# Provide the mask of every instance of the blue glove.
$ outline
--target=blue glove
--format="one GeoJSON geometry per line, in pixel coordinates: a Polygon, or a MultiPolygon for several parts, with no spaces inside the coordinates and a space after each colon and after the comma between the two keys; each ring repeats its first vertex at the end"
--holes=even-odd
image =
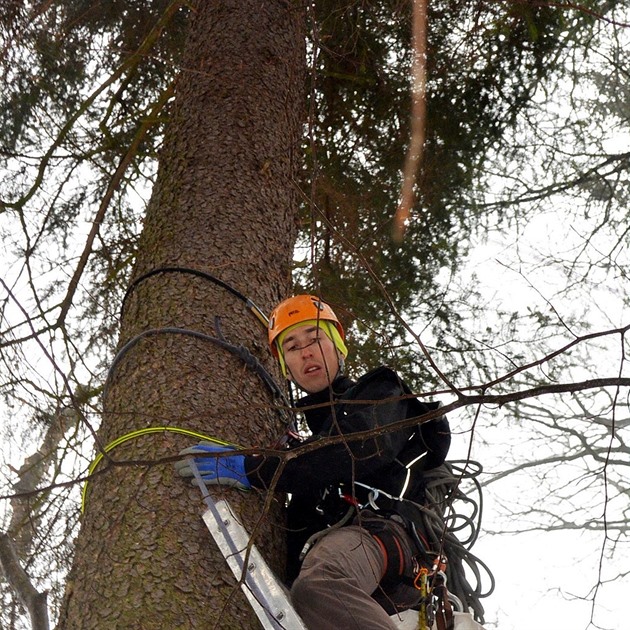
{"type": "Polygon", "coordinates": [[[206,485],[220,485],[234,487],[245,490],[251,489],[251,485],[246,475],[244,465],[244,456],[236,455],[225,457],[212,457],[211,454],[218,454],[237,450],[231,446],[222,446],[207,442],[200,442],[197,446],[186,448],[179,453],[186,458],[175,463],[176,470],[182,477],[191,478],[192,485],[199,485],[194,475],[190,460],[192,459],[206,485]]]}

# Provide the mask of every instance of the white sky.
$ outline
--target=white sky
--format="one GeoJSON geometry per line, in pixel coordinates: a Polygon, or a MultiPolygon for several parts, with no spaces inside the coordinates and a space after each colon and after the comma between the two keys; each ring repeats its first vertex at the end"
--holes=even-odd
{"type": "MultiPolygon", "coordinates": [[[[593,609],[591,589],[597,584],[604,533],[579,531],[537,532],[509,535],[488,535],[483,532],[507,527],[504,521],[496,521],[500,508],[493,499],[496,491],[503,501],[517,497],[527,503],[527,483],[522,476],[484,489],[484,512],[481,535],[472,551],[489,565],[496,579],[496,592],[483,602],[486,612],[486,628],[504,630],[575,630],[601,628],[619,630],[630,627],[623,604],[625,595],[630,587],[630,578],[619,579],[600,588],[597,597],[597,606],[593,609]]],[[[554,293],[563,280],[560,276],[555,277],[550,269],[537,267],[536,260],[539,256],[571,249],[578,240],[574,226],[567,226],[561,214],[550,214],[530,223],[519,238],[518,260],[509,233],[502,241],[497,238],[474,249],[469,263],[462,272],[462,282],[467,283],[472,273],[487,283],[486,292],[499,302],[517,310],[545,306],[545,298],[550,299],[560,315],[583,308],[581,301],[555,299],[554,293]],[[529,288],[529,283],[539,291],[529,288]]],[[[527,445],[529,437],[524,428],[521,436],[505,433],[516,429],[504,422],[490,428],[484,427],[483,416],[477,430],[473,458],[481,462],[486,470],[493,470],[501,460],[505,442],[523,440],[522,452],[535,456],[534,447],[527,445]]],[[[630,323],[627,308],[603,285],[600,291],[607,301],[604,309],[589,310],[595,329],[630,323]]],[[[618,548],[612,561],[604,561],[602,581],[606,581],[627,570],[630,563],[630,540],[618,548]]],[[[467,436],[457,436],[449,457],[465,457],[468,446],[467,436]]],[[[616,376],[615,364],[604,359],[600,376],[616,376]]],[[[456,412],[449,416],[452,428],[460,428],[469,421],[456,412]]],[[[495,412],[485,409],[482,414],[505,418],[509,410],[495,412]]],[[[531,497],[536,496],[536,479],[532,478],[531,497]]],[[[576,491],[575,502],[580,503],[580,493],[576,491]]],[[[617,350],[611,360],[619,361],[617,350]]]]}

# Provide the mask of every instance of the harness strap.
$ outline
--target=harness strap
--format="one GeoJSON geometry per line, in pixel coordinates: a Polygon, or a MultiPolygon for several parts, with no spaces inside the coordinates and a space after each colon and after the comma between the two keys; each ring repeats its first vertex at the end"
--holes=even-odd
{"type": "Polygon", "coordinates": [[[438,630],[454,630],[454,618],[452,606],[448,596],[448,592],[443,573],[440,572],[435,575],[433,586],[433,595],[436,597],[437,603],[435,610],[435,621],[438,630]]]}
{"type": "Polygon", "coordinates": [[[387,535],[385,536],[374,533],[370,533],[379,545],[383,554],[385,562],[384,570],[381,579],[381,583],[393,582],[397,582],[404,578],[405,563],[404,560],[404,554],[399,541],[395,535],[387,535]]]}

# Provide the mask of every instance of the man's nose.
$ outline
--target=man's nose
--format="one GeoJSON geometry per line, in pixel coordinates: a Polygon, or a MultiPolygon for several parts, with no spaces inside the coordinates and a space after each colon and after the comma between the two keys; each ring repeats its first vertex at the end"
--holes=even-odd
{"type": "Polygon", "coordinates": [[[313,351],[312,344],[307,344],[301,348],[301,354],[303,358],[308,358],[312,356],[313,355],[313,351]]]}

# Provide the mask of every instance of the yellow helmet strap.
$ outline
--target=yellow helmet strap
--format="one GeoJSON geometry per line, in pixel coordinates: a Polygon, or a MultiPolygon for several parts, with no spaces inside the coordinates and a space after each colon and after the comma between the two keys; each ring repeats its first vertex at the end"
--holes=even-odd
{"type": "Polygon", "coordinates": [[[282,342],[290,331],[301,326],[316,326],[322,330],[334,344],[339,358],[339,373],[342,373],[345,365],[345,358],[348,354],[348,349],[338,330],[334,324],[326,320],[306,320],[291,326],[282,332],[276,339],[276,345],[278,352],[278,358],[282,373],[286,377],[288,377],[287,369],[282,346],[282,342]]]}

